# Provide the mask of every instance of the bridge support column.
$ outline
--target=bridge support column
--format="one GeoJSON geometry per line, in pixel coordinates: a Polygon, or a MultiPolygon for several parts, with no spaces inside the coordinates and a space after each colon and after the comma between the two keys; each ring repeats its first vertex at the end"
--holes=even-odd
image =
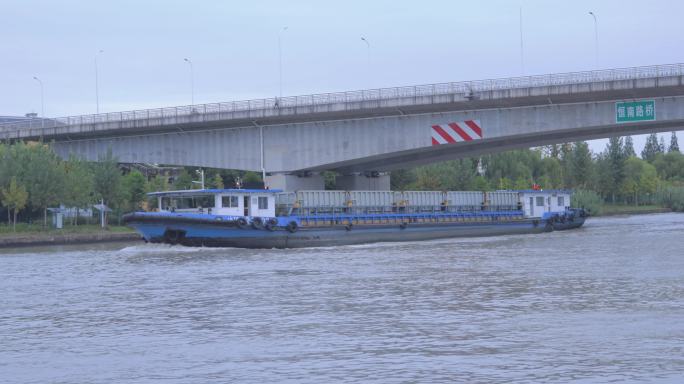
{"type": "Polygon", "coordinates": [[[368,172],[337,176],[336,179],[336,189],[343,190],[365,190],[386,191],[390,191],[390,173],[372,172],[368,172]]]}
{"type": "Polygon", "coordinates": [[[309,190],[325,190],[325,184],[323,176],[318,173],[306,172],[308,173],[294,174],[275,173],[265,176],[265,185],[270,189],[280,189],[286,191],[309,190]]]}

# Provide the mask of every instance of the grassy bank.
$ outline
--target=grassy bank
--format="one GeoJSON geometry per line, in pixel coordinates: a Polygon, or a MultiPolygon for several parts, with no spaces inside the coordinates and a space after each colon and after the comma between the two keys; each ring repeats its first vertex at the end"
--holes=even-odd
{"type": "Polygon", "coordinates": [[[102,229],[99,225],[89,224],[84,224],[76,226],[70,225],[66,225],[61,229],[56,229],[52,227],[43,227],[41,223],[28,224],[26,223],[17,223],[16,232],[14,232],[12,227],[5,224],[0,226],[0,237],[9,237],[22,235],[59,234],[77,234],[108,233],[133,233],[134,230],[125,226],[109,226],[105,229],[102,229]]]}
{"type": "Polygon", "coordinates": [[[658,205],[643,205],[637,206],[633,205],[613,204],[604,204],[602,207],[601,212],[598,216],[625,215],[645,214],[658,213],[672,212],[672,210],[658,205]]]}
{"type": "Polygon", "coordinates": [[[6,225],[0,225],[0,248],[7,248],[43,245],[76,244],[130,241],[139,241],[140,237],[136,232],[129,228],[121,226],[111,226],[104,230],[96,225],[67,226],[63,229],[44,228],[40,225],[18,224],[16,233],[6,225]]]}

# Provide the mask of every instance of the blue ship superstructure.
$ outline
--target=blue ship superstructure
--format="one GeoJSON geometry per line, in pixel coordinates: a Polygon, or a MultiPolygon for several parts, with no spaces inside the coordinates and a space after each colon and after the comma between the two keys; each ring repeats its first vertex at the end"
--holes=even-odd
{"type": "Polygon", "coordinates": [[[286,192],[278,190],[243,189],[201,189],[150,193],[149,196],[156,199],[156,210],[152,212],[137,212],[124,215],[124,221],[139,232],[146,241],[193,246],[224,246],[254,248],[284,248],[339,245],[391,241],[410,241],[454,237],[486,236],[508,234],[536,233],[575,228],[582,225],[586,216],[583,210],[570,209],[570,191],[507,191],[485,192],[453,191],[308,191],[286,192]]]}

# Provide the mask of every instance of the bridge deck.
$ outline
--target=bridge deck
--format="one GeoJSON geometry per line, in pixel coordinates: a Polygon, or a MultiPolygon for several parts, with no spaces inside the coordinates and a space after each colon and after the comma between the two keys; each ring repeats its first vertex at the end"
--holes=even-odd
{"type": "MultiPolygon", "coordinates": [[[[586,102],[594,93],[595,99],[639,97],[633,90],[662,88],[662,96],[668,95],[666,88],[682,87],[684,64],[663,65],[485,80],[365,90],[206,104],[44,119],[33,119],[0,124],[0,139],[30,139],[39,137],[66,140],[77,138],[147,133],[177,130],[203,129],[214,126],[223,127],[291,123],[308,121],[395,115],[446,110],[460,110],[535,104],[544,99],[554,103],[571,102],[580,96],[586,102]]],[[[649,96],[658,95],[650,91],[649,96]]],[[[678,89],[674,94],[682,94],[678,89]]]]}

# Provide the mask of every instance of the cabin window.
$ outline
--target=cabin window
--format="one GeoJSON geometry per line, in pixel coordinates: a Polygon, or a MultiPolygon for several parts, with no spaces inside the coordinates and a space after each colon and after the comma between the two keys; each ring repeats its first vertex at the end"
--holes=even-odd
{"type": "Polygon", "coordinates": [[[269,209],[268,208],[268,197],[258,197],[258,209],[263,210],[269,209]]]}
{"type": "Polygon", "coordinates": [[[545,206],[544,205],[544,198],[543,196],[540,196],[536,197],[536,206],[541,207],[545,206]]]}
{"type": "Polygon", "coordinates": [[[208,208],[212,208],[215,206],[213,196],[208,195],[206,196],[192,196],[162,197],[162,210],[187,209],[208,208]]]}
{"type": "Polygon", "coordinates": [[[558,206],[562,207],[565,206],[564,202],[564,198],[563,196],[559,196],[558,199],[558,206]]]}
{"type": "Polygon", "coordinates": [[[238,196],[222,196],[222,207],[225,208],[237,208],[238,206],[238,196]]]}

